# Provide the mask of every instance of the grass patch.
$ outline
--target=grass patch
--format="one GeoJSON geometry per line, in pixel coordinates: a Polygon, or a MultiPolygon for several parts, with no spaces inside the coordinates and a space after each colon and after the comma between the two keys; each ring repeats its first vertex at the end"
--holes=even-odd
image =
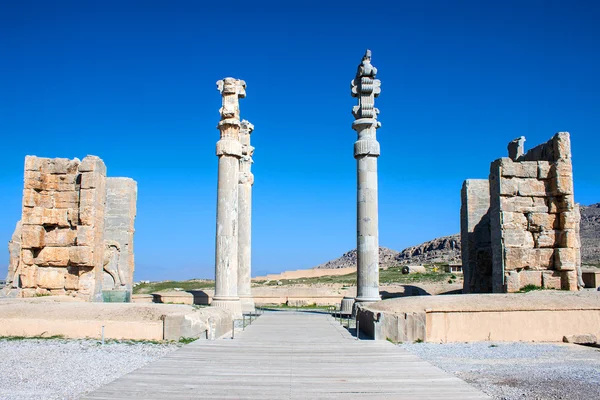
{"type": "Polygon", "coordinates": [[[519,290],[519,293],[525,293],[533,291],[544,290],[544,288],[542,287],[531,284],[525,286],[519,290]]]}
{"type": "Polygon", "coordinates": [[[179,281],[168,281],[144,283],[136,285],[133,289],[133,294],[147,294],[164,291],[174,290],[175,288],[179,288],[183,291],[195,290],[210,289],[214,288],[214,280],[192,279],[193,280],[179,281]]]}
{"type": "Polygon", "coordinates": [[[199,338],[189,337],[182,337],[179,339],[179,343],[182,344],[188,344],[193,342],[197,340],[199,338]]]}
{"type": "Polygon", "coordinates": [[[332,306],[322,305],[318,305],[314,304],[298,306],[288,305],[284,303],[281,304],[265,306],[261,306],[261,308],[274,309],[272,308],[281,309],[328,309],[332,306]]]}
{"type": "Polygon", "coordinates": [[[21,336],[0,336],[0,340],[7,341],[12,341],[33,340],[49,340],[64,339],[64,335],[55,335],[51,336],[33,336],[29,337],[21,336]]]}

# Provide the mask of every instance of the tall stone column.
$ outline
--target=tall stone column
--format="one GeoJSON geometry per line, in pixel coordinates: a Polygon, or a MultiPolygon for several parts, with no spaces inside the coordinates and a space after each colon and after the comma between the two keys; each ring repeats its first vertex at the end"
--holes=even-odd
{"type": "Polygon", "coordinates": [[[237,317],[241,315],[241,303],[237,293],[238,277],[238,197],[239,161],[242,156],[242,146],[240,140],[239,98],[245,98],[245,81],[232,78],[226,78],[217,82],[217,87],[222,96],[221,119],[218,125],[220,132],[220,139],[217,143],[216,153],[219,158],[218,173],[217,208],[215,274],[215,293],[211,305],[229,310],[237,317]]]}
{"type": "Polygon", "coordinates": [[[242,157],[239,162],[240,166],[240,170],[238,192],[238,225],[239,229],[238,242],[238,294],[241,301],[242,311],[247,313],[255,311],[255,306],[251,291],[251,222],[252,200],[252,186],[254,182],[254,177],[251,171],[251,166],[253,162],[252,157],[255,148],[250,145],[250,135],[255,127],[249,122],[245,120],[241,121],[240,139],[242,146],[242,157]]]}
{"type": "Polygon", "coordinates": [[[380,81],[376,79],[377,69],[371,65],[371,51],[367,50],[358,69],[355,79],[351,82],[352,96],[358,98],[358,105],[353,107],[353,113],[355,120],[351,126],[358,133],[358,139],[354,145],[354,156],[357,162],[357,302],[372,302],[380,300],[379,287],[379,253],[378,230],[378,194],[377,171],[377,158],[380,154],[380,146],[376,139],[376,130],[382,125],[377,120],[378,109],[374,107],[374,98],[380,94],[380,81]]]}

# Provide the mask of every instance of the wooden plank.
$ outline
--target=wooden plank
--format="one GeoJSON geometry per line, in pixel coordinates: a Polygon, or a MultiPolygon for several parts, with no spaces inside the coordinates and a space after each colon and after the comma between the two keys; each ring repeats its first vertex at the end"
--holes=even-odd
{"type": "Polygon", "coordinates": [[[386,341],[356,340],[330,316],[317,313],[276,311],[265,313],[242,332],[236,332],[236,338],[213,341],[196,341],[89,394],[85,399],[165,399],[172,400],[196,398],[229,399],[380,399],[402,398],[421,399],[488,399],[486,395],[453,376],[386,341]]]}

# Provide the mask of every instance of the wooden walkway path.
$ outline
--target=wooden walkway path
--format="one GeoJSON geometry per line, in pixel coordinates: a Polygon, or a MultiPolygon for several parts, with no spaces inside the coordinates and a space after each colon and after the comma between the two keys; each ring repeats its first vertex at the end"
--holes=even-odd
{"type": "Polygon", "coordinates": [[[196,341],[91,393],[87,399],[297,399],[486,399],[486,395],[453,376],[386,341],[356,340],[329,315],[306,312],[273,311],[265,313],[243,332],[237,332],[235,340],[196,341]]]}

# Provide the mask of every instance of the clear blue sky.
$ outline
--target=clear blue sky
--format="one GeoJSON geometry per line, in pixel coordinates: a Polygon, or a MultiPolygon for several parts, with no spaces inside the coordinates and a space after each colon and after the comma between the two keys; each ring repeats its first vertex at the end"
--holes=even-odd
{"type": "Polygon", "coordinates": [[[313,267],[355,247],[355,167],[351,107],[350,82],[366,48],[371,48],[383,90],[376,104],[381,111],[379,132],[380,244],[398,250],[438,236],[459,232],[460,187],[465,178],[486,178],[492,160],[506,155],[507,142],[524,134],[527,149],[550,138],[557,131],[571,131],[576,198],[582,204],[600,202],[599,154],[600,108],[600,7],[594,1],[481,1],[299,2],[105,1],[0,1],[0,256],[0,272],[5,270],[9,256],[5,247],[20,216],[24,155],[77,158],[90,154],[101,156],[111,176],[128,176],[138,181],[139,193],[135,242],[137,279],[213,277],[217,166],[216,147],[220,100],[215,81],[230,76],[247,81],[247,98],[241,101],[241,116],[254,124],[254,163],[253,274],[313,267]]]}

